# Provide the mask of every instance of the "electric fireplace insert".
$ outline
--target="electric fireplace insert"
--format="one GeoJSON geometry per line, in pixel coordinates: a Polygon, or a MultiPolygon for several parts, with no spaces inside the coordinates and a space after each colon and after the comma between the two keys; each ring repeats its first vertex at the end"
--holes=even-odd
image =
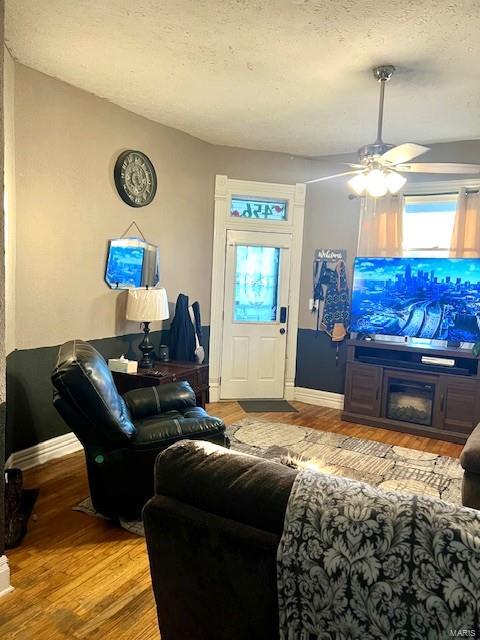
{"type": "Polygon", "coordinates": [[[431,383],[409,380],[405,378],[397,378],[391,377],[388,381],[386,418],[430,426],[431,426],[435,388],[435,384],[431,383]]]}

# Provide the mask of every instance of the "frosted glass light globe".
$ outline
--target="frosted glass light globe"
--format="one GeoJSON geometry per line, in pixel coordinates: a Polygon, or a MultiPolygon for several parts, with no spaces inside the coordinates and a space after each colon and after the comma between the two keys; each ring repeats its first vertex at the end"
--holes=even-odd
{"type": "Polygon", "coordinates": [[[388,189],[391,194],[395,194],[404,186],[407,181],[405,177],[398,173],[394,171],[389,171],[386,176],[385,181],[388,189]]]}
{"type": "Polygon", "coordinates": [[[362,195],[366,187],[366,177],[364,173],[360,173],[352,178],[348,182],[349,186],[358,194],[356,195],[362,195]]]}
{"type": "Polygon", "coordinates": [[[369,194],[373,197],[380,197],[385,195],[388,190],[384,174],[381,170],[377,169],[372,169],[366,177],[366,188],[369,194]]]}

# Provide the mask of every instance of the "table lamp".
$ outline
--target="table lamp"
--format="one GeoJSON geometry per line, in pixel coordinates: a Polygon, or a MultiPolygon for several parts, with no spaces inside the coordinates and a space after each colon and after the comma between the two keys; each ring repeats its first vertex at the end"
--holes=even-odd
{"type": "Polygon", "coordinates": [[[143,323],[144,338],[138,346],[143,355],[139,365],[142,368],[151,368],[153,365],[153,353],[154,347],[149,338],[150,329],[148,325],[152,322],[164,320],[169,318],[169,312],[167,294],[165,288],[133,288],[128,290],[128,295],[126,315],[127,320],[139,322],[143,323]]]}

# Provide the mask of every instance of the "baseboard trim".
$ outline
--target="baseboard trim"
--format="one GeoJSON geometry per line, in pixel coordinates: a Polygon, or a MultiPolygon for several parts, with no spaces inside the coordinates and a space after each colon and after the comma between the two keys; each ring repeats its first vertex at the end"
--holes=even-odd
{"type": "MultiPolygon", "coordinates": [[[[26,470],[83,449],[82,445],[73,433],[69,433],[45,441],[26,449],[14,453],[7,459],[5,467],[10,468],[14,467],[26,470]]],[[[318,406],[343,410],[344,404],[344,398],[343,394],[299,387],[286,387],[286,398],[318,406]]],[[[210,386],[210,402],[218,402],[219,383],[210,386]]],[[[0,560],[0,573],[2,570],[2,556],[0,560]]]]}
{"type": "Polygon", "coordinates": [[[7,459],[5,467],[10,468],[14,467],[24,470],[43,464],[57,458],[64,456],[82,449],[82,445],[73,433],[69,433],[45,441],[26,449],[15,452],[7,459]]]}
{"type": "Polygon", "coordinates": [[[295,400],[295,392],[294,381],[292,380],[287,380],[285,383],[284,396],[286,401],[291,401],[295,400]]]}
{"type": "Polygon", "coordinates": [[[343,410],[344,406],[344,395],[342,394],[325,391],[299,387],[295,387],[295,400],[297,401],[324,407],[343,410]]]}
{"type": "Polygon", "coordinates": [[[209,383],[209,402],[212,403],[219,402],[220,400],[220,386],[219,381],[215,380],[210,380],[209,383]]]}
{"type": "Polygon", "coordinates": [[[14,589],[10,583],[10,570],[8,561],[7,556],[3,555],[0,558],[0,597],[1,597],[13,591],[14,589]]]}
{"type": "MultiPolygon", "coordinates": [[[[218,381],[214,381],[210,380],[209,385],[209,402],[214,403],[224,401],[220,396],[220,384],[218,381]]],[[[293,380],[286,380],[284,388],[284,399],[288,401],[292,401],[296,399],[295,396],[295,389],[293,380]]],[[[228,401],[230,399],[224,399],[228,401]]]]}

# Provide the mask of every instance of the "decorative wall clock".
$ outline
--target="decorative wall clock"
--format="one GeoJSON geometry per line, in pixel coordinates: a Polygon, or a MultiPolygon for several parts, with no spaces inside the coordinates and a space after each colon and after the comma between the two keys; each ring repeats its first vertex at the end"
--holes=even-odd
{"type": "Polygon", "coordinates": [[[157,186],[157,180],[155,170],[153,165],[147,156],[143,152],[132,150],[127,150],[119,155],[114,168],[114,178],[117,191],[124,202],[133,207],[142,207],[151,203],[155,195],[157,186]]]}

